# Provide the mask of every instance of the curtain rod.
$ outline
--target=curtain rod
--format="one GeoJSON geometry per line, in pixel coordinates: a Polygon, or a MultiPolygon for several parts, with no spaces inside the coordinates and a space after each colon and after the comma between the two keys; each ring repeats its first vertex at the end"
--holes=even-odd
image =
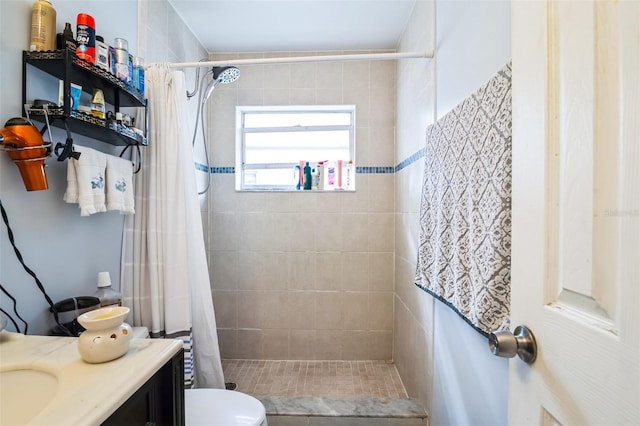
{"type": "Polygon", "coordinates": [[[212,67],[217,66],[275,64],[310,62],[350,61],[359,60],[389,60],[413,58],[433,58],[433,52],[425,51],[420,52],[375,53],[367,54],[354,54],[313,56],[283,57],[246,59],[222,60],[216,61],[198,62],[167,63],[168,68],[212,67]]]}

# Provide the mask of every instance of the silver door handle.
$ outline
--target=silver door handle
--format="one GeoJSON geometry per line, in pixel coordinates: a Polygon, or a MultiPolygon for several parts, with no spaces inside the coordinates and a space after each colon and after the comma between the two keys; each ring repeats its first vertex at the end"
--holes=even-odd
{"type": "Polygon", "coordinates": [[[495,355],[500,357],[511,358],[517,355],[525,362],[529,364],[533,363],[536,359],[537,353],[537,346],[535,337],[528,327],[520,325],[516,327],[513,334],[507,330],[497,331],[489,335],[489,345],[491,352],[495,355]]]}

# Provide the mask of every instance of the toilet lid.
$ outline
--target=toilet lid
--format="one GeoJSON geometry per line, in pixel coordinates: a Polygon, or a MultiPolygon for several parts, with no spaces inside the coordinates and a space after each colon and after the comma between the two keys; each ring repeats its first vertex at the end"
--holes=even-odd
{"type": "Polygon", "coordinates": [[[205,425],[210,426],[260,426],[266,415],[264,406],[260,401],[249,395],[239,392],[220,389],[185,389],[185,422],[187,426],[205,425]]]}

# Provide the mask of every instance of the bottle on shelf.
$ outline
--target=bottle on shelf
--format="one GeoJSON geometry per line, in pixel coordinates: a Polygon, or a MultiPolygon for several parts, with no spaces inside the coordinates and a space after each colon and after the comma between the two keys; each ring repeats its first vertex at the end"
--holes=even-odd
{"type": "Polygon", "coordinates": [[[30,51],[50,51],[55,50],[56,36],[56,11],[52,5],[48,0],[38,0],[33,3],[31,18],[30,51]]]}
{"type": "Polygon", "coordinates": [[[311,168],[308,161],[306,164],[303,169],[304,173],[304,181],[303,186],[304,190],[311,190],[312,188],[312,183],[311,168]]]}
{"type": "Polygon", "coordinates": [[[75,51],[77,47],[77,45],[73,35],[73,32],[71,28],[71,24],[67,22],[64,29],[62,33],[58,33],[56,39],[56,49],[60,50],[69,48],[75,51]]]}
{"type": "Polygon", "coordinates": [[[88,62],[93,63],[95,62],[96,30],[95,32],[95,20],[92,16],[85,13],[79,13],[77,16],[77,29],[76,33],[77,39],[77,46],[76,53],[78,57],[88,62]]]}
{"type": "Polygon", "coordinates": [[[100,307],[118,306],[122,306],[122,296],[120,292],[116,291],[112,288],[112,285],[109,272],[100,272],[98,275],[98,288],[94,295],[96,297],[100,300],[100,307]]]}

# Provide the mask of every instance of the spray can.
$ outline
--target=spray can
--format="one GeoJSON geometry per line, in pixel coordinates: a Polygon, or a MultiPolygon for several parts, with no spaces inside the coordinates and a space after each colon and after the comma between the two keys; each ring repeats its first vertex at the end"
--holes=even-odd
{"type": "Polygon", "coordinates": [[[37,0],[32,7],[30,45],[30,51],[44,51],[55,50],[56,34],[56,11],[48,0],[37,0]]]}
{"type": "Polygon", "coordinates": [[[95,62],[95,44],[96,40],[95,21],[93,17],[85,13],[81,13],[77,15],[77,32],[76,30],[77,44],[76,55],[80,58],[88,62],[93,63],[95,62]]]}
{"type": "Polygon", "coordinates": [[[129,78],[129,62],[128,43],[126,39],[120,38],[115,38],[115,74],[121,81],[127,82],[129,78]]]}

